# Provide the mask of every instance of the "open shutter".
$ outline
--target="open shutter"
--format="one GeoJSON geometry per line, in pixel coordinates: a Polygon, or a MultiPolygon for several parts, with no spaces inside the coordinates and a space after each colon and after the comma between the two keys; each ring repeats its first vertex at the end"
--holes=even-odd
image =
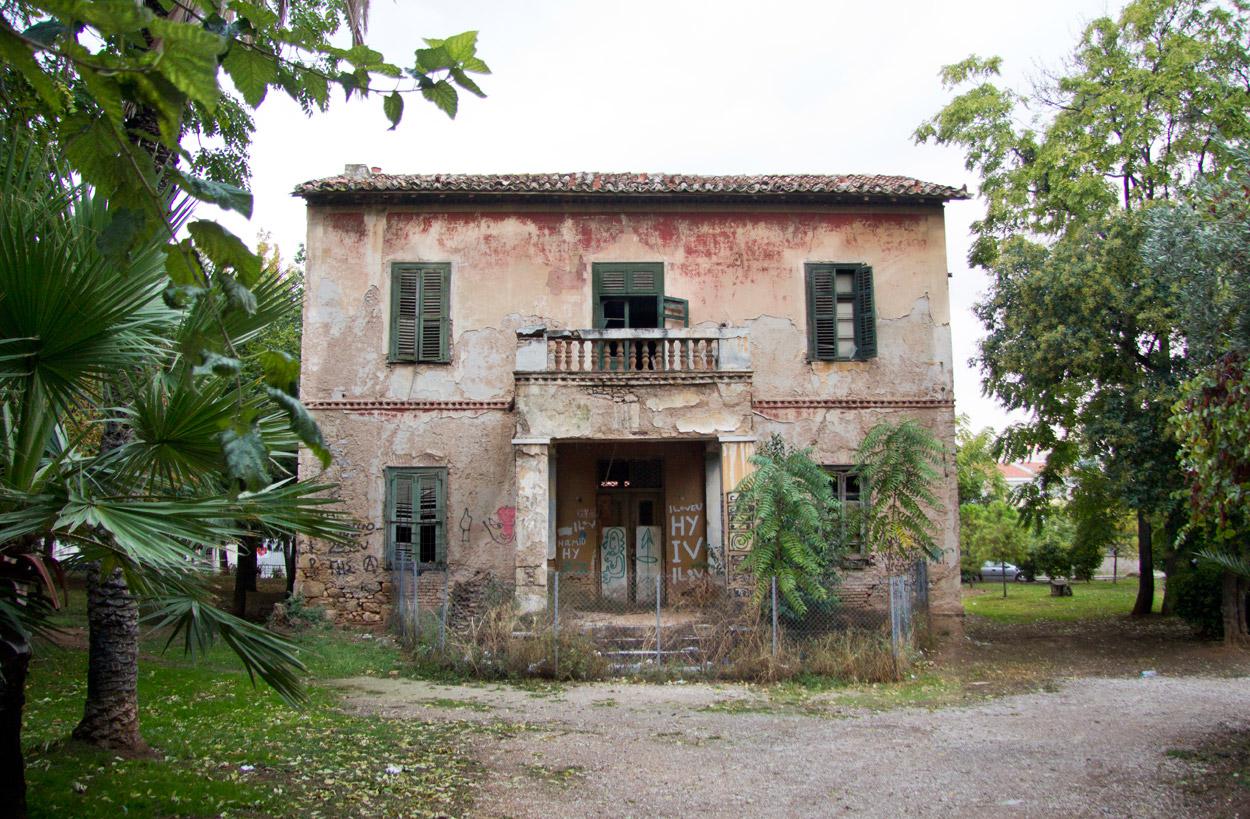
{"type": "Polygon", "coordinates": [[[677,324],[681,327],[689,327],[689,315],[688,300],[667,296],[663,296],[664,314],[664,324],[667,328],[670,322],[677,324]]]}
{"type": "Polygon", "coordinates": [[[856,346],[855,357],[858,361],[876,357],[877,353],[876,318],[873,291],[873,275],[872,268],[861,264],[855,271],[855,328],[856,346]]]}
{"type": "Polygon", "coordinates": [[[413,546],[415,533],[414,520],[414,497],[416,493],[414,477],[411,473],[395,471],[388,474],[387,497],[387,555],[388,563],[393,566],[407,564],[413,560],[413,546]]]}
{"type": "Polygon", "coordinates": [[[418,272],[415,268],[397,266],[392,271],[391,324],[391,359],[395,361],[415,361],[417,357],[417,312],[419,285],[418,272]]]}
{"type": "Polygon", "coordinates": [[[423,563],[444,564],[446,556],[445,527],[445,485],[441,471],[431,471],[417,476],[416,484],[417,492],[417,520],[419,532],[418,544],[421,548],[417,558],[423,563]]]}
{"type": "Polygon", "coordinates": [[[835,269],[831,266],[810,266],[808,270],[807,290],[808,313],[809,357],[813,360],[833,360],[837,354],[837,317],[836,312],[835,269]]]}
{"type": "Polygon", "coordinates": [[[420,302],[418,335],[419,349],[418,360],[429,362],[443,362],[449,359],[449,274],[448,267],[424,267],[420,271],[420,302]]]}
{"type": "Polygon", "coordinates": [[[446,565],[446,470],[441,468],[396,468],[387,470],[386,514],[387,518],[387,558],[389,564],[401,566],[416,561],[420,563],[446,565]]]}

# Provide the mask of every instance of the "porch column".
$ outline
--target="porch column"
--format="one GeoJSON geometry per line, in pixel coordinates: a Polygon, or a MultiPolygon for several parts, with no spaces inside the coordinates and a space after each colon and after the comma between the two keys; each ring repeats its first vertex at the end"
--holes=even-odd
{"type": "Polygon", "coordinates": [[[755,452],[756,440],[755,436],[721,436],[719,440],[721,452],[720,467],[722,491],[725,503],[723,508],[724,524],[726,580],[731,596],[744,597],[751,595],[752,578],[740,569],[740,564],[750,552],[750,537],[749,526],[736,519],[735,508],[737,493],[736,489],[740,481],[755,469],[749,458],[755,452]]]}
{"type": "Polygon", "coordinates": [[[515,598],[522,612],[540,611],[547,606],[547,565],[549,530],[549,454],[550,438],[518,438],[513,440],[517,497],[515,540],[515,598]]]}
{"type": "Polygon", "coordinates": [[[706,446],[705,461],[706,532],[707,540],[708,575],[723,586],[727,581],[722,522],[722,504],[721,445],[716,441],[709,441],[706,446]]]}

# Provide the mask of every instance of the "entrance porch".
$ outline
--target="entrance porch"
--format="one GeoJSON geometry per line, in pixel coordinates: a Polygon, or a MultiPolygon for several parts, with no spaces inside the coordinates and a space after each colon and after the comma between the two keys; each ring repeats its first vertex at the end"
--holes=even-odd
{"type": "Polygon", "coordinates": [[[754,448],[750,437],[706,439],[602,441],[517,441],[517,598],[523,610],[534,611],[547,607],[553,575],[559,572],[561,599],[572,597],[608,612],[638,612],[671,607],[683,602],[695,604],[724,596],[731,583],[726,545],[724,504],[727,492],[745,475],[746,454],[754,448]]]}

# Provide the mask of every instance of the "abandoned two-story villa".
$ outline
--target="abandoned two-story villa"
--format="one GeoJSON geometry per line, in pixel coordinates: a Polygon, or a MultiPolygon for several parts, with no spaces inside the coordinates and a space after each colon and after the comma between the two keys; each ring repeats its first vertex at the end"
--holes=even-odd
{"type": "MultiPolygon", "coordinates": [[[[918,418],[954,451],[954,413],[944,202],[968,197],[964,190],[893,176],[701,176],[610,174],[396,176],[352,165],[343,175],[299,185],[309,213],[301,391],[335,457],[325,478],[338,482],[345,507],[361,524],[354,544],[303,543],[297,590],[340,622],[381,625],[389,613],[392,565],[415,562],[433,590],[497,579],[527,611],[547,606],[549,574],[555,569],[608,599],[674,601],[690,583],[710,584],[732,595],[750,587],[739,566],[750,543],[730,509],[757,442],[774,433],[815,452],[843,503],[856,503],[863,488],[849,465],[865,432],[881,419],[918,418]]],[[[956,614],[960,606],[955,462],[950,458],[935,527],[945,557],[929,572],[933,613],[956,614]]],[[[848,595],[866,607],[879,603],[883,570],[866,554],[845,573],[848,595]]],[[[302,473],[316,474],[316,462],[304,457],[302,473]]]]}

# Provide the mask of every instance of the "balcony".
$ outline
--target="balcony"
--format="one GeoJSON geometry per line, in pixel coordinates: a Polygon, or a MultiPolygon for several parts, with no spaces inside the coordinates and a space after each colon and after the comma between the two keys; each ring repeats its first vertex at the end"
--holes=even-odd
{"type": "Polygon", "coordinates": [[[545,329],[519,332],[515,371],[519,374],[542,373],[575,377],[604,378],[640,378],[727,375],[731,373],[750,374],[751,366],[748,332],[745,328],[722,327],[711,329],[595,329],[554,331],[545,329]]]}
{"type": "Polygon", "coordinates": [[[518,330],[515,366],[515,405],[518,416],[518,435],[525,437],[585,440],[635,438],[701,438],[750,432],[752,377],[748,329],[740,327],[701,329],[608,329],[555,330],[540,327],[518,330]]]}

